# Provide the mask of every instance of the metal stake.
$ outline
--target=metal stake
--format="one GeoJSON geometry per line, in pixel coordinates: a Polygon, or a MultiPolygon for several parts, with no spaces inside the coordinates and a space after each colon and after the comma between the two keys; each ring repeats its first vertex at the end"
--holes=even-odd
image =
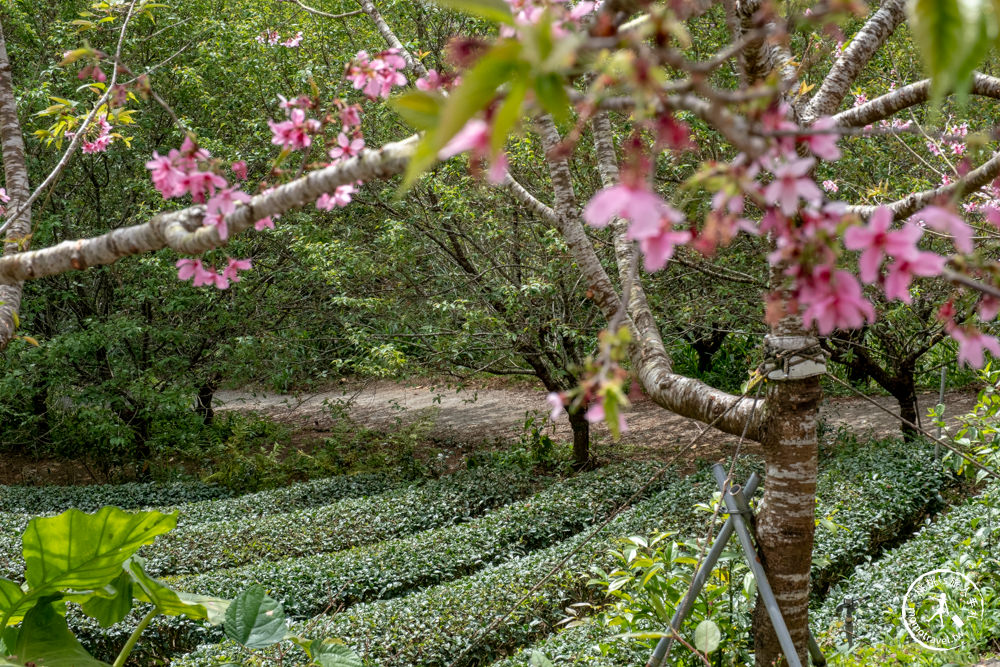
{"type": "MultiPolygon", "coordinates": [[[[752,497],[759,483],[759,476],[754,472],[747,481],[745,493],[739,486],[727,490],[725,469],[719,463],[713,466],[713,473],[722,491],[730,516],[724,524],[703,563],[696,573],[688,590],[675,612],[670,624],[672,635],[660,639],[645,667],[660,667],[672,648],[674,638],[727,544],[734,530],[740,535],[740,541],[744,543],[744,532],[749,541],[751,532],[743,517],[753,514],[746,500],[746,494],[752,497]]],[[[749,550],[743,544],[745,555],[758,584],[758,589],[770,616],[787,659],[790,650],[793,658],[788,661],[790,667],[802,667],[789,635],[751,540],[749,550]],[[787,641],[783,641],[777,628],[781,628],[787,641]]],[[[810,631],[808,649],[814,665],[821,667],[826,665],[826,660],[810,631]]]]}
{"type": "MultiPolygon", "coordinates": [[[[654,649],[654,653],[646,664],[646,667],[659,667],[672,648],[674,640],[674,633],[678,633],[683,622],[689,613],[693,604],[725,548],[734,530],[731,516],[724,523],[710,550],[694,576],[688,590],[676,609],[670,623],[673,633],[669,636],[661,638],[654,649]]],[[[746,483],[747,492],[752,496],[756,489],[760,479],[758,473],[753,472],[746,483]]]]}

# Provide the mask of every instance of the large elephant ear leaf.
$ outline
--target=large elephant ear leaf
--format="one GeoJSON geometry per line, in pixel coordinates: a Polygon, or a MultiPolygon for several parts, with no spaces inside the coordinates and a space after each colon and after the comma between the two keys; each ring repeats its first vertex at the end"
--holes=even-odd
{"type": "Polygon", "coordinates": [[[65,618],[56,611],[51,603],[44,600],[34,606],[26,613],[14,643],[12,655],[16,656],[15,665],[37,665],[47,667],[108,667],[108,663],[93,658],[80,643],[68,626],[65,618]]]}
{"type": "Polygon", "coordinates": [[[97,620],[101,627],[106,628],[123,620],[132,608],[133,602],[133,582],[129,572],[122,570],[117,580],[102,591],[87,598],[81,605],[82,611],[89,616],[97,620]]]}
{"type": "Polygon", "coordinates": [[[224,627],[225,635],[251,649],[267,647],[284,639],[286,632],[285,614],[280,603],[266,595],[265,589],[256,583],[235,597],[227,610],[224,627]]]}
{"type": "Polygon", "coordinates": [[[148,575],[143,568],[141,559],[135,557],[128,565],[134,584],[135,599],[155,605],[161,614],[173,616],[184,616],[197,620],[206,620],[211,624],[216,625],[223,622],[228,601],[204,596],[189,595],[174,590],[162,582],[148,575]]]}
{"type": "Polygon", "coordinates": [[[19,584],[8,579],[0,578],[0,617],[4,616],[8,617],[7,625],[16,623],[21,620],[22,615],[15,612],[15,610],[23,599],[25,595],[19,584]]]}
{"type": "Polygon", "coordinates": [[[34,595],[65,590],[86,590],[102,588],[112,583],[119,577],[125,563],[142,546],[150,543],[158,536],[176,527],[177,515],[151,511],[130,513],[109,505],[90,515],[74,508],[54,517],[32,519],[22,537],[23,553],[25,561],[25,579],[34,595]]]}

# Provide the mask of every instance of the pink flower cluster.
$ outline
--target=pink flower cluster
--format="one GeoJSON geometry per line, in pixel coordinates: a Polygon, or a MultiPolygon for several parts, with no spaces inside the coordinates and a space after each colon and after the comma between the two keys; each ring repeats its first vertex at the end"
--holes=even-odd
{"type": "Polygon", "coordinates": [[[104,152],[113,141],[111,134],[112,126],[108,123],[106,115],[102,115],[97,121],[93,127],[97,129],[97,137],[91,141],[86,141],[82,144],[81,151],[86,154],[104,152]]]}
{"type": "MultiPolygon", "coordinates": [[[[552,34],[556,39],[566,36],[570,29],[577,29],[581,27],[584,19],[600,8],[603,0],[580,0],[571,7],[563,0],[554,0],[547,2],[540,0],[506,0],[517,26],[528,26],[536,24],[541,18],[547,14],[552,22],[552,34]]],[[[507,25],[502,25],[500,31],[501,37],[506,38],[518,37],[517,28],[507,25]]]]}
{"type": "Polygon", "coordinates": [[[370,58],[366,51],[359,51],[347,70],[346,77],[353,85],[354,89],[361,90],[369,99],[388,98],[393,86],[404,86],[408,81],[401,71],[406,68],[406,62],[397,49],[393,48],[377,54],[375,58],[370,58]]]}
{"type": "Polygon", "coordinates": [[[318,133],[322,128],[321,123],[315,119],[307,118],[304,110],[300,108],[289,108],[288,117],[285,121],[277,122],[269,119],[268,124],[272,132],[272,144],[280,146],[284,149],[293,150],[309,147],[312,142],[312,135],[318,133]]]}
{"type": "Polygon", "coordinates": [[[483,161],[489,162],[487,173],[488,180],[495,185],[503,182],[506,176],[508,163],[505,152],[501,151],[494,155],[491,144],[491,128],[487,121],[475,118],[468,121],[465,125],[438,153],[438,158],[444,160],[464,152],[469,152],[471,161],[474,166],[483,161]]]}
{"type": "Polygon", "coordinates": [[[227,289],[231,283],[241,282],[238,271],[251,269],[251,261],[227,258],[228,262],[226,267],[220,272],[213,268],[205,267],[200,259],[182,259],[175,262],[178,269],[178,279],[184,281],[191,279],[194,287],[214,285],[217,289],[227,289]]]}
{"type": "MultiPolygon", "coordinates": [[[[11,197],[6,192],[5,188],[0,187],[0,202],[5,204],[10,202],[11,197]]],[[[5,207],[0,206],[0,216],[5,215],[6,211],[5,207]]]]}
{"type": "Polygon", "coordinates": [[[280,45],[289,48],[294,48],[299,46],[303,39],[303,34],[300,30],[293,36],[282,41],[278,31],[270,30],[257,35],[255,39],[258,43],[270,46],[275,46],[280,45]]]}

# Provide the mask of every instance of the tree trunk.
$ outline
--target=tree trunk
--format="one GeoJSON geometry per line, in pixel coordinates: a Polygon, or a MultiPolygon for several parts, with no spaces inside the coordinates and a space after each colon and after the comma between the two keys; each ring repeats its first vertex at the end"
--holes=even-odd
{"type": "Polygon", "coordinates": [[[212,382],[206,382],[199,387],[196,399],[195,408],[195,412],[202,417],[202,421],[205,426],[212,425],[214,418],[214,410],[212,405],[215,392],[217,388],[216,384],[212,382]]]}
{"type": "MultiPolygon", "coordinates": [[[[796,379],[768,381],[762,439],[766,462],[763,508],[756,527],[759,552],[784,620],[803,665],[807,664],[809,587],[814,531],[814,515],[818,449],[817,436],[818,410],[821,392],[818,376],[796,379]]],[[[786,663],[772,625],[762,601],[758,599],[753,618],[756,665],[762,667],[786,663]]],[[[816,340],[802,331],[800,318],[796,315],[783,320],[774,330],[776,336],[768,336],[771,346],[788,357],[788,352],[812,344],[819,350],[816,340]]]]}
{"type": "Polygon", "coordinates": [[[577,470],[583,470],[588,466],[590,459],[590,454],[589,450],[590,440],[589,422],[585,419],[583,410],[576,410],[574,411],[569,411],[568,415],[573,434],[573,467],[577,470]]]}
{"type": "MultiPolygon", "coordinates": [[[[901,418],[913,424],[918,424],[918,407],[913,369],[902,368],[896,376],[891,391],[892,395],[898,402],[901,418]]],[[[901,429],[904,440],[912,443],[918,436],[918,431],[913,427],[901,422],[901,429]]]]}
{"type": "MultiPolygon", "coordinates": [[[[10,199],[7,205],[8,213],[19,210],[31,196],[25,156],[25,148],[17,111],[16,97],[13,88],[11,69],[2,28],[0,24],[0,145],[2,152],[6,191],[10,199]]],[[[16,323],[22,296],[22,282],[12,282],[0,286],[0,349],[4,349],[16,334],[16,323]]],[[[8,226],[4,239],[3,255],[16,254],[28,249],[30,245],[31,223],[31,211],[27,208],[8,226]]]]}

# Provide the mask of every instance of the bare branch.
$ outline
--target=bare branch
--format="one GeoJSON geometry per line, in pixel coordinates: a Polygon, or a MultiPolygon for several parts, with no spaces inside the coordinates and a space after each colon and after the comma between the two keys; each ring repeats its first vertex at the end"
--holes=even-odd
{"type": "Polygon", "coordinates": [[[358,0],[363,10],[372,20],[375,24],[381,35],[390,46],[399,50],[399,54],[406,62],[408,67],[421,76],[427,75],[427,71],[422,62],[407,50],[391,28],[386,22],[374,4],[373,0],[358,0]]]}
{"type": "MultiPolygon", "coordinates": [[[[893,212],[895,219],[900,219],[908,217],[920,209],[940,199],[947,198],[953,198],[957,199],[990,183],[1000,172],[1000,153],[996,153],[994,156],[975,169],[969,172],[963,177],[949,184],[932,189],[914,193],[894,202],[886,204],[893,212]]],[[[848,207],[848,211],[864,216],[871,215],[879,206],[868,206],[857,205],[848,207]]]]}
{"type": "MultiPolygon", "coordinates": [[[[160,213],[146,223],[118,229],[97,237],[68,241],[44,249],[3,256],[0,260],[0,284],[15,285],[19,282],[112,263],[123,257],[155,251],[168,247],[185,254],[200,254],[225,245],[218,235],[216,226],[203,226],[204,207],[194,206],[182,210],[160,213]]],[[[232,236],[250,228],[256,221],[315,201],[321,194],[333,191],[338,186],[378,178],[389,178],[404,171],[419,139],[416,135],[405,140],[387,145],[376,151],[366,150],[360,155],[316,171],[265,194],[259,195],[227,217],[226,222],[232,236]]]]}
{"type": "MultiPolygon", "coordinates": [[[[904,109],[924,103],[929,99],[930,89],[930,79],[926,79],[904,86],[861,105],[832,116],[838,127],[862,127],[886,118],[904,109]]],[[[974,73],[970,94],[1000,99],[1000,79],[979,73],[974,73]]]]}
{"type": "Polygon", "coordinates": [[[806,106],[801,119],[805,124],[810,124],[820,117],[831,114],[836,110],[863,69],[875,54],[905,18],[905,0],[885,0],[880,7],[854,36],[821,85],[820,88],[806,106]]]}
{"type": "Polygon", "coordinates": [[[326,12],[312,7],[305,4],[300,0],[280,0],[292,2],[297,5],[302,9],[312,14],[333,19],[338,19],[345,18],[361,14],[364,10],[358,10],[337,14],[326,12]]]}

